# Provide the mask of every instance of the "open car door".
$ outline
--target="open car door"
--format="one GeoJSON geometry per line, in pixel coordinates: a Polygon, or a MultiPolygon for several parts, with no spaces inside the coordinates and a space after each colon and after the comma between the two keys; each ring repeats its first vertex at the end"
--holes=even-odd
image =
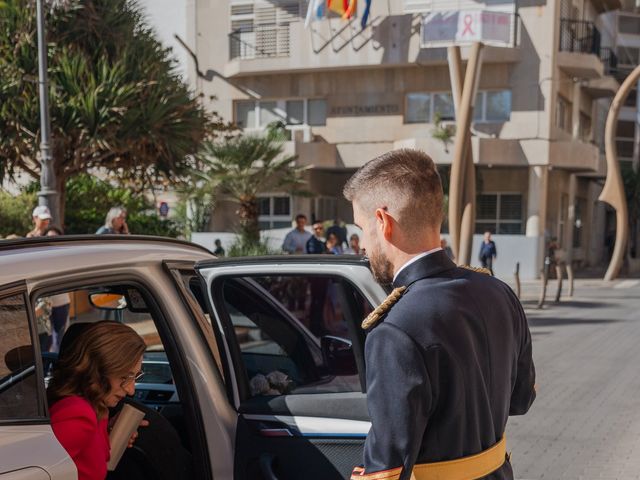
{"type": "Polygon", "coordinates": [[[235,447],[235,479],[348,479],[353,466],[361,464],[364,441],[370,427],[365,395],[364,333],[360,326],[362,319],[385,298],[385,292],[373,279],[367,263],[358,257],[312,256],[307,255],[230,259],[201,262],[196,267],[207,295],[214,329],[218,338],[229,398],[238,413],[235,447]]]}

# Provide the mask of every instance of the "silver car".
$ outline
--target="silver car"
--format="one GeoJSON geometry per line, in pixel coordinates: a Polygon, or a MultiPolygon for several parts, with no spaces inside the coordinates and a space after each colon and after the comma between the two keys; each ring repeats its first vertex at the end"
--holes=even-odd
{"type": "MultiPolygon", "coordinates": [[[[52,432],[45,395],[46,383],[57,354],[49,351],[46,303],[56,295],[67,295],[70,303],[70,330],[77,324],[107,319],[122,321],[136,330],[148,343],[143,365],[145,377],[136,387],[135,401],[147,407],[153,427],[162,426],[161,434],[148,435],[131,450],[131,460],[144,478],[261,479],[348,479],[353,466],[362,462],[362,449],[369,427],[364,380],[364,335],[359,323],[387,294],[374,281],[366,261],[357,256],[284,256],[218,259],[204,248],[177,240],[131,236],[65,236],[0,242],[0,480],[76,479],[76,467],[52,432]]],[[[114,478],[134,478],[115,469],[114,478]]]]}

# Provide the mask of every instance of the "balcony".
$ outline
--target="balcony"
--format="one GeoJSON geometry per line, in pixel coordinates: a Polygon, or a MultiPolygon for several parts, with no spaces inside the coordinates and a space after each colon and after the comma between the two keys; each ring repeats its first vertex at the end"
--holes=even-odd
{"type": "Polygon", "coordinates": [[[600,59],[604,67],[604,76],[597,78],[589,79],[585,86],[585,92],[593,98],[609,97],[615,95],[621,84],[616,80],[619,75],[618,62],[617,57],[612,49],[608,47],[601,47],[600,52],[600,59]]]}
{"type": "Polygon", "coordinates": [[[560,22],[560,35],[559,50],[557,61],[559,67],[573,77],[589,79],[602,77],[606,72],[601,58],[601,36],[599,31],[592,22],[562,18],[560,22]]]}
{"type": "Polygon", "coordinates": [[[289,24],[282,25],[260,25],[245,29],[233,31],[229,35],[229,60],[240,59],[273,58],[276,57],[288,57],[290,52],[290,33],[289,24]]]}
{"type": "MultiPolygon", "coordinates": [[[[276,72],[285,73],[332,69],[377,68],[417,65],[447,65],[446,48],[421,48],[422,17],[411,14],[376,17],[370,26],[362,30],[357,20],[348,23],[323,21],[314,22],[308,29],[304,29],[304,22],[298,20],[280,24],[256,25],[232,32],[228,35],[229,45],[229,59],[224,69],[224,76],[228,78],[276,72]]],[[[509,24],[508,36],[513,43],[506,47],[486,45],[483,57],[484,63],[512,63],[520,60],[520,51],[517,47],[519,18],[512,13],[508,18],[509,24]]],[[[463,60],[468,59],[470,47],[462,47],[463,60]]]]}

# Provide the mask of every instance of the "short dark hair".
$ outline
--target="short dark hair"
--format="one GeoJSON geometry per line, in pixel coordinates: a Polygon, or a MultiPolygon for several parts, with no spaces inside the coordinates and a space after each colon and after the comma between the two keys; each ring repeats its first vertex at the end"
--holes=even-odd
{"type": "Polygon", "coordinates": [[[388,152],[373,159],[360,168],[346,183],[343,192],[346,199],[365,208],[376,208],[384,206],[394,213],[399,224],[409,232],[421,231],[425,227],[440,228],[443,216],[443,191],[440,177],[434,162],[425,152],[411,149],[400,149],[388,152]]]}
{"type": "Polygon", "coordinates": [[[297,222],[300,218],[301,219],[307,220],[307,219],[306,215],[302,214],[297,214],[299,215],[296,215],[295,219],[297,222]]]}

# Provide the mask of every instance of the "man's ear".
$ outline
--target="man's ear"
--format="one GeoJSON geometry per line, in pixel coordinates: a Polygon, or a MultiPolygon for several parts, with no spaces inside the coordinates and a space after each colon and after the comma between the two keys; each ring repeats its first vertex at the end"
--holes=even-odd
{"type": "Polygon", "coordinates": [[[376,221],[377,227],[381,229],[381,233],[386,241],[391,241],[393,230],[393,218],[389,213],[386,208],[378,208],[375,212],[376,221]]]}

